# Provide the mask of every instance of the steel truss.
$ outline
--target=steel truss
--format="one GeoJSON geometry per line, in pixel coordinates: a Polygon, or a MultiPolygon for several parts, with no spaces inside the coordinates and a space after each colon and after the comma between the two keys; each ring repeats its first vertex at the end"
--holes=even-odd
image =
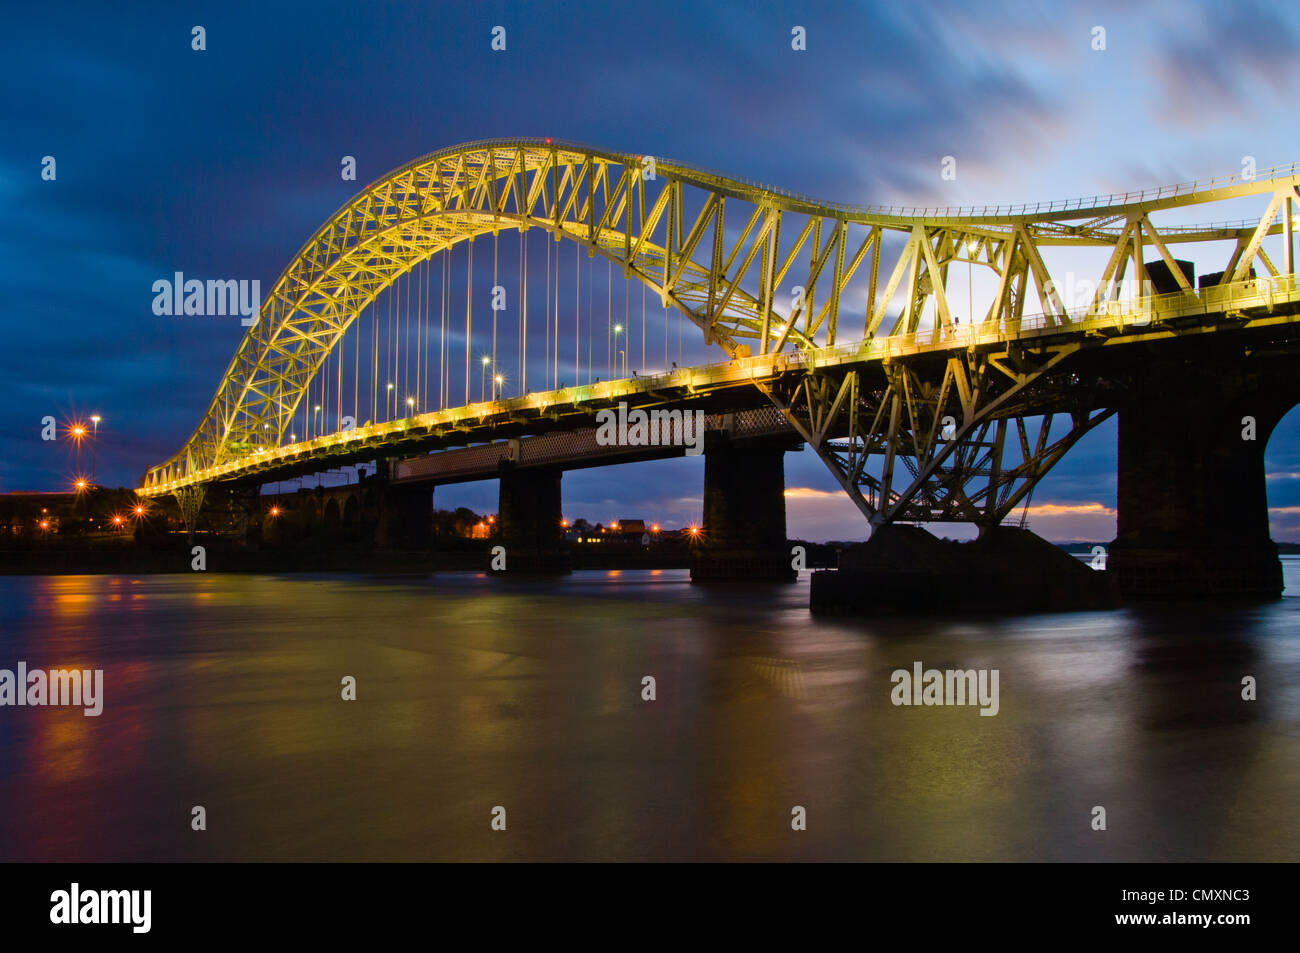
{"type": "Polygon", "coordinates": [[[999,354],[958,353],[941,362],[891,362],[874,376],[863,369],[830,369],[809,374],[794,383],[769,387],[768,393],[873,526],[893,522],[968,522],[984,527],[998,524],[1029,494],[1046,472],[1083,436],[1114,413],[1114,408],[1095,409],[1100,395],[1064,368],[1078,344],[1040,352],[1014,348],[999,354]],[[1056,430],[1058,417],[1066,421],[1065,431],[1056,430]]]}
{"type": "MultiPolygon", "coordinates": [[[[535,138],[469,143],[422,157],[370,185],[312,236],[276,283],[236,354],[198,428],[177,456],[146,473],[145,487],[178,494],[184,512],[197,514],[202,484],[216,468],[280,447],[311,379],[360,312],[397,278],[439,251],[503,229],[540,229],[609,259],[695,323],[704,337],[733,359],[796,350],[806,355],[847,342],[900,338],[917,344],[950,345],[966,331],[995,329],[1008,340],[1000,349],[946,350],[943,358],[886,354],[845,369],[813,369],[801,380],[756,381],[801,431],[872,523],[911,519],[994,522],[1006,515],[1065,450],[1109,413],[1068,395],[1066,363],[1079,338],[1099,333],[1096,319],[1117,309],[1126,275],[1145,289],[1147,253],[1159,254],[1177,285],[1175,296],[1231,316],[1238,295],[1250,295],[1256,267],[1295,297],[1292,221],[1300,168],[1293,166],[1133,193],[1011,207],[885,208],[828,203],[656,157],[535,138]],[[1042,254],[1044,247],[1086,244],[1110,249],[1090,303],[1075,308],[1064,300],[1042,254]],[[1152,213],[1252,195],[1269,202],[1258,218],[1231,223],[1154,227],[1152,213]],[[1171,245],[1231,241],[1223,285],[1196,292],[1176,265],[1171,245]],[[997,276],[992,301],[953,301],[948,280],[952,265],[965,262],[997,276]],[[1021,334],[1040,342],[1044,331],[1060,331],[1068,343],[1034,351],[1021,334]],[[1284,235],[1281,267],[1264,252],[1263,240],[1284,235]],[[941,436],[945,416],[954,417],[954,438],[941,436]],[[1062,434],[1054,420],[1063,414],[1070,424],[1062,434]],[[1047,414],[1042,432],[1030,419],[1047,414]]],[[[1125,309],[1139,311],[1154,300],[1145,296],[1125,309]]]]}

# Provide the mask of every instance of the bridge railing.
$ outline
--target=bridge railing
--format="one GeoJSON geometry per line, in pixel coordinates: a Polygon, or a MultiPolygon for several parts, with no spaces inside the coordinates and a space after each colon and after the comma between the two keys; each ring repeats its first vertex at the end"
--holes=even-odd
{"type": "Polygon", "coordinates": [[[1125,300],[1107,301],[1096,307],[1089,305],[1066,309],[1063,314],[1040,313],[1023,316],[1011,325],[967,324],[936,330],[932,328],[875,339],[863,345],[868,356],[879,356],[886,360],[923,351],[1015,340],[1030,334],[1096,330],[1122,331],[1159,325],[1163,321],[1197,315],[1209,316],[1247,308],[1268,308],[1300,302],[1300,283],[1294,275],[1256,277],[1203,288],[1198,292],[1180,291],[1125,300]]]}
{"type": "MultiPolygon", "coordinates": [[[[731,175],[722,171],[661,156],[657,158],[657,164],[738,184],[820,208],[851,213],[906,218],[1014,216],[1019,217],[1065,211],[1129,205],[1168,198],[1211,192],[1223,188],[1297,177],[1300,173],[1300,162],[1276,165],[1250,174],[1242,172],[1121,193],[1116,192],[1043,202],[1001,205],[935,206],[868,205],[834,202],[753,179],[731,175]]],[[[505,140],[479,140],[463,144],[445,152],[500,146],[537,146],[605,155],[621,161],[640,160],[642,155],[620,152],[577,141],[531,137],[521,137],[505,140]]],[[[1209,228],[1238,228],[1258,223],[1244,221],[1220,223],[1209,228]]],[[[434,153],[411,164],[416,165],[439,153],[434,153]]]]}
{"type": "MultiPolygon", "coordinates": [[[[862,205],[827,201],[802,193],[754,180],[729,176],[718,170],[672,161],[671,165],[717,178],[724,179],[807,204],[850,213],[907,218],[958,218],[1000,216],[1019,217],[1067,211],[1130,205],[1168,198],[1212,192],[1218,189],[1300,176],[1300,163],[1274,166],[1250,175],[1239,173],[1121,193],[1097,194],[1047,202],[975,206],[928,206],[862,205]]],[[[1209,228],[1238,228],[1258,223],[1245,220],[1221,223],[1209,228]]]]}

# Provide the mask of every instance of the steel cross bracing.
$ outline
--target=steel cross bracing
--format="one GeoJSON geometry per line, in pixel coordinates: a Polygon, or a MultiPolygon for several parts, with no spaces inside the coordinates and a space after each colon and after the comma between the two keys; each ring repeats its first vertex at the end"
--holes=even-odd
{"type": "Polygon", "coordinates": [[[825,203],[663,159],[535,138],[470,143],[421,158],[369,186],[317,231],[277,281],[229,367],[198,429],[178,455],[147,473],[140,492],[153,496],[262,472],[276,461],[353,446],[380,447],[416,432],[491,440],[496,425],[578,412],[627,396],[668,401],[712,388],[757,387],[781,408],[873,523],[902,519],[995,521],[1008,513],[1065,450],[1110,412],[1061,391],[1072,355],[1079,348],[1296,319],[1292,217],[1300,167],[1140,192],[1013,207],[903,209],[825,203]],[[443,410],[289,445],[283,440],[310,381],[355,319],[382,290],[421,261],[481,234],[534,227],[607,258],[686,316],[732,360],[724,367],[685,368],[652,380],[616,381],[443,410]],[[1067,308],[1042,254],[1045,247],[1096,245],[1110,250],[1089,305],[1067,308]],[[1195,292],[1174,262],[1171,245],[1230,241],[1223,284],[1195,292]],[[1154,227],[1152,213],[1246,197],[1268,203],[1256,219],[1215,224],[1154,227]],[[948,290],[951,265],[964,263],[993,273],[997,291],[966,317],[948,290]],[[1179,286],[1177,293],[1124,300],[1126,278],[1144,288],[1146,256],[1158,254],[1179,286]],[[1266,254],[1264,240],[1283,235],[1281,262],[1266,254]],[[1050,412],[1040,433],[1033,419],[1050,412]]]}

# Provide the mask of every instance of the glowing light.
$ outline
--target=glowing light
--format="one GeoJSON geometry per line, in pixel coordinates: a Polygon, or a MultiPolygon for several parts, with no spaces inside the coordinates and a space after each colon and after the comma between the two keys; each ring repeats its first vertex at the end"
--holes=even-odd
{"type": "Polygon", "coordinates": [[[80,492],[84,491],[88,486],[88,482],[83,478],[78,478],[75,482],[74,486],[77,491],[80,492]]]}
{"type": "Polygon", "coordinates": [[[660,532],[660,528],[658,524],[653,524],[651,528],[651,533],[656,533],[660,532]]]}
{"type": "Polygon", "coordinates": [[[278,506],[272,506],[269,511],[269,515],[274,518],[280,516],[280,510],[278,506]]]}
{"type": "Polygon", "coordinates": [[[119,515],[115,514],[112,518],[113,525],[120,527],[123,523],[123,517],[119,515]]]}
{"type": "Polygon", "coordinates": [[[70,433],[74,440],[79,440],[84,437],[86,431],[84,426],[80,424],[76,424],[72,426],[70,433]]]}
{"type": "Polygon", "coordinates": [[[145,512],[145,509],[143,505],[137,505],[133,511],[136,516],[143,516],[145,512]]]}
{"type": "Polygon", "coordinates": [[[699,536],[700,531],[699,527],[695,526],[691,526],[689,529],[690,534],[693,536],[699,536]]]}
{"type": "Polygon", "coordinates": [[[92,415],[90,419],[94,425],[98,425],[102,418],[98,415],[92,415]]]}
{"type": "Polygon", "coordinates": [[[568,519],[561,519],[561,527],[567,529],[569,525],[568,519]]]}
{"type": "Polygon", "coordinates": [[[49,520],[41,520],[38,527],[42,530],[49,530],[49,520]]]}
{"type": "Polygon", "coordinates": [[[482,364],[484,367],[488,366],[491,362],[490,357],[485,355],[481,360],[482,364]]]}

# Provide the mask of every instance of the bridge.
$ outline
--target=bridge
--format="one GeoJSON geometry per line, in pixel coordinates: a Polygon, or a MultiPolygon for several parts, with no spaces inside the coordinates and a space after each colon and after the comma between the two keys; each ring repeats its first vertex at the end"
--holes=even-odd
{"type": "Polygon", "coordinates": [[[653,155],[621,153],[548,138],[479,141],[432,153],[375,181],[329,219],[294,257],[262,304],[194,434],[171,459],[146,471],[138,494],[175,497],[192,529],[209,487],[246,487],[378,459],[403,512],[418,513],[435,484],[500,475],[504,533],[543,564],[557,543],[563,470],[685,452],[680,443],[656,446],[596,439],[603,411],[707,414],[704,537],[713,543],[724,575],[786,571],[782,453],[803,443],[814,450],[869,524],[963,522],[988,530],[1008,519],[1055,463],[1083,436],[1111,415],[1119,415],[1119,529],[1110,562],[1129,591],[1279,591],[1280,569],[1268,532],[1262,450],[1273,427],[1300,398],[1294,355],[1300,299],[1295,273],[1293,218],[1300,168],[1295,165],[1139,191],[1012,206],[902,208],[830,203],[653,155]],[[1218,269],[1197,279],[1192,255],[1218,269]]]}

